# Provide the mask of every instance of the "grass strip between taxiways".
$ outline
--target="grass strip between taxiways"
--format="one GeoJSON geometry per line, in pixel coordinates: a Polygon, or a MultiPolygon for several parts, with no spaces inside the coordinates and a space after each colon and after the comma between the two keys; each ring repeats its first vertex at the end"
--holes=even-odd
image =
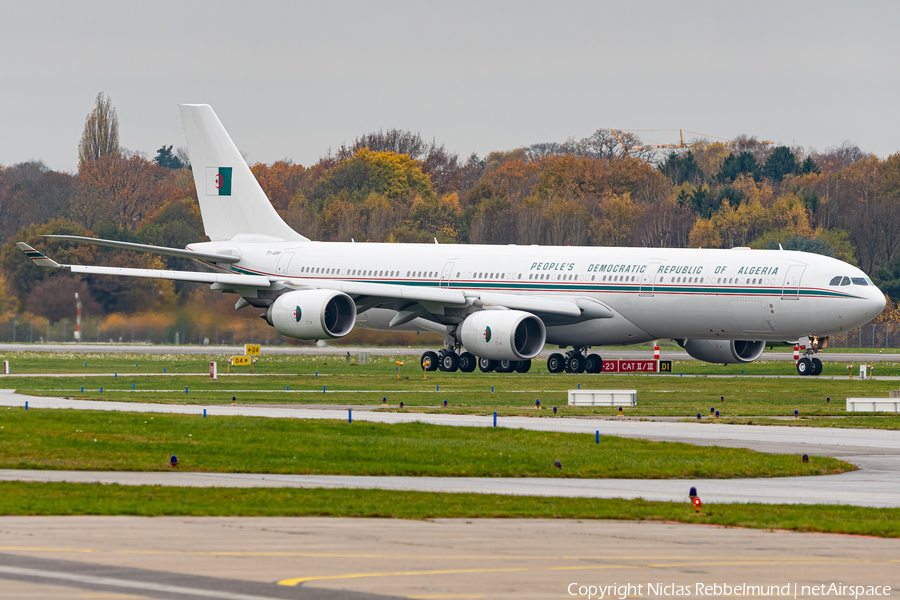
{"type": "Polygon", "coordinates": [[[705,504],[697,514],[688,502],[681,503],[638,500],[512,496],[482,494],[336,489],[200,488],[88,484],[1,482],[0,487],[0,515],[123,515],[146,516],[294,516],[371,517],[417,519],[444,518],[543,518],[651,520],[738,527],[893,537],[900,537],[900,509],[876,509],[860,507],[823,505],[705,504]]]}
{"type": "Polygon", "coordinates": [[[485,427],[452,427],[415,422],[399,424],[232,416],[208,418],[197,416],[55,409],[48,410],[0,409],[0,468],[129,471],[156,471],[169,469],[170,455],[178,456],[179,470],[200,472],[412,476],[611,478],[750,478],[835,474],[856,469],[853,465],[830,457],[812,457],[805,463],[796,455],[762,453],[751,450],[606,436],[593,435],[485,427]]]}

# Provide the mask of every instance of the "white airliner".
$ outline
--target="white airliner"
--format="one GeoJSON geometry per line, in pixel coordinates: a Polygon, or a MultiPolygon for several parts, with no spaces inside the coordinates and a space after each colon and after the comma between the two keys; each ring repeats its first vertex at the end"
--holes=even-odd
{"type": "Polygon", "coordinates": [[[210,105],[180,105],[206,235],[212,240],[177,249],[71,236],[46,236],[192,259],[210,270],[206,273],[59,264],[24,243],[18,245],[37,265],[69,269],[73,272],[170,279],[211,284],[212,289],[239,295],[235,309],[251,306],[266,308],[262,317],[281,334],[298,339],[325,339],[346,336],[355,326],[384,330],[434,331],[445,335],[444,349],[422,354],[422,366],[428,370],[526,372],[547,343],[569,351],[550,355],[546,365],[551,372],[600,373],[602,358],[587,351],[594,346],[638,344],[665,338],[675,339],[693,358],[713,363],[749,363],[760,357],[767,342],[805,342],[807,353],[797,364],[798,373],[817,375],[823,370],[812,340],[857,327],[875,318],[885,308],[885,297],[862,271],[836,259],[810,253],[776,250],[464,245],[314,242],[294,231],[277,214],[210,105]]]}

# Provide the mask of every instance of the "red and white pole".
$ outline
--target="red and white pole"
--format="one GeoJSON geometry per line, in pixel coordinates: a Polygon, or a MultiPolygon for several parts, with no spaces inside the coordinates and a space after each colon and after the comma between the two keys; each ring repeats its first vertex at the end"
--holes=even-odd
{"type": "Polygon", "coordinates": [[[799,361],[799,346],[795,345],[794,348],[793,359],[794,357],[795,362],[799,361]]]}
{"type": "Polygon", "coordinates": [[[660,350],[658,345],[654,345],[654,360],[660,360],[660,350]]]}
{"type": "Polygon", "coordinates": [[[76,329],[74,333],[74,337],[76,341],[80,341],[81,337],[81,324],[82,308],[82,304],[79,298],[79,294],[75,292],[76,306],[76,329]]]}

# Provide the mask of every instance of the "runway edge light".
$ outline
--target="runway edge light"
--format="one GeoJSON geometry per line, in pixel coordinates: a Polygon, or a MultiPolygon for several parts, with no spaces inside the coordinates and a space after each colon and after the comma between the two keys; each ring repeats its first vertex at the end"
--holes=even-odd
{"type": "Polygon", "coordinates": [[[178,462],[177,457],[176,455],[171,455],[170,461],[170,465],[173,469],[174,468],[178,466],[178,462]]]}

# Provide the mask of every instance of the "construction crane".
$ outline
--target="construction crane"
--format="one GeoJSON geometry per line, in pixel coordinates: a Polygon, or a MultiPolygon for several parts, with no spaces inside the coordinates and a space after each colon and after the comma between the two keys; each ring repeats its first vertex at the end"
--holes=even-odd
{"type": "MultiPolygon", "coordinates": [[[[727,139],[682,129],[654,130],[632,130],[627,133],[635,138],[648,143],[643,145],[629,147],[624,142],[622,138],[619,134],[626,135],[625,130],[616,130],[612,129],[610,130],[622,146],[626,155],[631,150],[636,151],[663,149],[689,149],[699,147],[702,142],[696,142],[689,144],[685,144],[683,137],[683,133],[685,132],[706,138],[711,138],[721,142],[725,145],[732,145],[736,142],[727,139]],[[657,142],[633,134],[632,131],[643,132],[666,132],[679,131],[679,144],[669,144],[657,142]]],[[[762,140],[758,143],[772,145],[774,142],[767,140],[762,140]]]]}

